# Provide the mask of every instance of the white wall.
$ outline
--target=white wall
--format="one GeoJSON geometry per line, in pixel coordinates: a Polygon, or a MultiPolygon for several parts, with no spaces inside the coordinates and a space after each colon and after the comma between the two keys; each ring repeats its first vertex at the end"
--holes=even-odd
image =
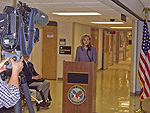
{"type": "Polygon", "coordinates": [[[82,45],[80,44],[81,36],[86,33],[87,34],[91,34],[91,27],[89,26],[76,23],[64,22],[65,23],[60,22],[59,24],[58,22],[58,47],[57,62],[57,78],[63,78],[63,60],[70,61],[75,61],[76,50],[77,46],[82,45]],[[71,46],[72,48],[72,53],[71,55],[67,55],[59,54],[59,39],[61,38],[66,38],[66,46],[71,46]]]}
{"type": "Polygon", "coordinates": [[[38,27],[39,29],[39,42],[38,42],[33,45],[33,49],[30,57],[31,62],[34,64],[34,67],[39,74],[42,75],[42,50],[43,36],[43,31],[42,27],[38,27]]]}
{"type": "MultiPolygon", "coordinates": [[[[76,50],[77,46],[81,45],[80,40],[81,40],[81,36],[85,34],[91,34],[91,28],[90,26],[76,23],[66,22],[59,22],[57,28],[58,28],[57,31],[58,35],[57,36],[57,69],[57,78],[63,78],[63,60],[70,61],[75,61],[76,50]],[[71,46],[72,50],[71,51],[71,55],[67,55],[59,54],[59,39],[61,38],[65,38],[66,40],[66,45],[64,46],[71,46]]],[[[42,53],[43,35],[43,31],[41,27],[40,29],[40,34],[39,34],[40,39],[39,39],[40,41],[35,44],[34,43],[33,49],[30,60],[34,64],[35,68],[40,75],[42,75],[42,53]]],[[[99,32],[99,40],[98,57],[98,69],[101,69],[102,65],[102,53],[103,35],[103,29],[100,29],[99,32]]]]}
{"type": "Polygon", "coordinates": [[[66,61],[72,61],[72,57],[73,51],[74,50],[73,47],[73,23],[69,22],[59,22],[58,25],[58,29],[57,33],[58,33],[57,37],[58,35],[57,40],[57,46],[58,44],[57,49],[58,52],[57,53],[57,78],[63,78],[63,63],[64,59],[66,61]],[[71,46],[71,55],[59,54],[59,45],[60,47],[59,43],[59,39],[62,38],[66,39],[66,45],[63,46],[71,46]]]}
{"type": "Polygon", "coordinates": [[[74,23],[74,41],[73,45],[74,43],[74,48],[73,61],[75,61],[76,51],[77,47],[82,44],[79,42],[81,41],[81,37],[85,34],[87,34],[91,35],[91,27],[87,25],[80,24],[76,23],[74,23]]]}
{"type": "Polygon", "coordinates": [[[103,29],[99,29],[99,36],[98,49],[98,54],[97,52],[98,56],[98,58],[97,61],[98,59],[98,64],[97,69],[101,69],[102,67],[102,55],[103,41],[103,29]]]}

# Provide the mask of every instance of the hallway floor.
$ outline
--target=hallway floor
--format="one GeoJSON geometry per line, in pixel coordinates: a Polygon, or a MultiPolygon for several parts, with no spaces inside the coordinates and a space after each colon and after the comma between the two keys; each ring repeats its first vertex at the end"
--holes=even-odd
{"type": "MultiPolygon", "coordinates": [[[[134,110],[137,110],[139,107],[139,102],[140,104],[139,97],[140,96],[130,96],[130,78],[131,74],[130,67],[130,59],[124,62],[119,62],[121,63],[113,66],[111,66],[106,70],[104,70],[98,71],[96,77],[97,77],[96,84],[96,113],[134,113],[134,110]]],[[[63,82],[61,81],[53,80],[49,80],[51,84],[51,93],[53,101],[52,102],[51,106],[47,109],[41,108],[40,111],[36,111],[36,107],[34,112],[39,113],[62,113],[62,88],[63,82]]],[[[143,102],[143,109],[147,111],[147,113],[150,113],[150,100],[147,100],[143,102]]],[[[24,108],[24,112],[27,113],[25,109],[24,108]]]]}

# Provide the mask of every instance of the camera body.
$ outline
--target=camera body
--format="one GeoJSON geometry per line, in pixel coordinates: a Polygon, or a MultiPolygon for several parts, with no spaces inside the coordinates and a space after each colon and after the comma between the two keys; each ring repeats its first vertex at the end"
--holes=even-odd
{"type": "MultiPolygon", "coordinates": [[[[18,61],[20,60],[21,55],[21,51],[16,51],[12,53],[8,52],[7,52],[3,50],[2,53],[3,56],[4,54],[5,58],[10,57],[12,57],[13,60],[17,62],[18,61]]],[[[6,62],[7,68],[7,69],[11,69],[11,62],[9,61],[6,62]]]]}
{"type": "MultiPolygon", "coordinates": [[[[6,6],[4,9],[4,13],[2,14],[0,14],[0,43],[2,47],[3,50],[2,55],[6,56],[5,57],[5,58],[10,57],[15,58],[16,61],[19,61],[21,57],[22,53],[23,55],[27,55],[31,54],[33,46],[33,43],[35,43],[39,41],[39,29],[37,28],[35,28],[35,24],[37,24],[41,26],[44,26],[48,24],[49,20],[47,15],[38,9],[29,7],[26,4],[19,1],[19,4],[17,4],[17,7],[6,6]],[[27,47],[26,44],[26,43],[28,43],[27,47]]],[[[11,67],[10,61],[7,66],[8,69],[12,68],[11,67]]]]}
{"type": "MultiPolygon", "coordinates": [[[[19,7],[17,12],[16,13],[12,12],[14,11],[14,7],[8,6],[7,5],[4,9],[4,14],[0,14],[0,21],[3,21],[1,22],[0,23],[0,37],[2,48],[6,51],[10,51],[14,50],[17,46],[20,46],[20,27],[19,25],[21,21],[20,22],[19,16],[21,16],[23,21],[24,32],[26,39],[26,41],[28,41],[29,35],[28,36],[29,32],[29,26],[30,16],[31,8],[26,5],[19,7]]],[[[39,30],[40,29],[36,28],[34,30],[35,33],[34,38],[34,43],[35,43],[39,41],[39,30]]]]}

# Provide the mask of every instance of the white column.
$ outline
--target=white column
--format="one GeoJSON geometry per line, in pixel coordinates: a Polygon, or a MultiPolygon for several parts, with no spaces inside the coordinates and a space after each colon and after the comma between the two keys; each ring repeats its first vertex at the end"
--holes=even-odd
{"type": "Polygon", "coordinates": [[[137,69],[136,55],[137,53],[136,54],[137,50],[137,20],[133,21],[132,22],[132,48],[131,63],[131,84],[130,91],[131,95],[135,94],[136,88],[135,90],[136,86],[136,83],[137,69]]]}
{"type": "Polygon", "coordinates": [[[123,61],[127,60],[126,59],[126,38],[127,34],[128,33],[124,32],[124,48],[123,61]]]}

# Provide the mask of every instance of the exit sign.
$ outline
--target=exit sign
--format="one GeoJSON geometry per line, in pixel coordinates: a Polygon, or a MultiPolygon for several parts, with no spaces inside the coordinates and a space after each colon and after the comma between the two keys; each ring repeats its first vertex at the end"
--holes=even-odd
{"type": "Polygon", "coordinates": [[[110,31],[110,34],[115,34],[115,31],[110,31]]]}

